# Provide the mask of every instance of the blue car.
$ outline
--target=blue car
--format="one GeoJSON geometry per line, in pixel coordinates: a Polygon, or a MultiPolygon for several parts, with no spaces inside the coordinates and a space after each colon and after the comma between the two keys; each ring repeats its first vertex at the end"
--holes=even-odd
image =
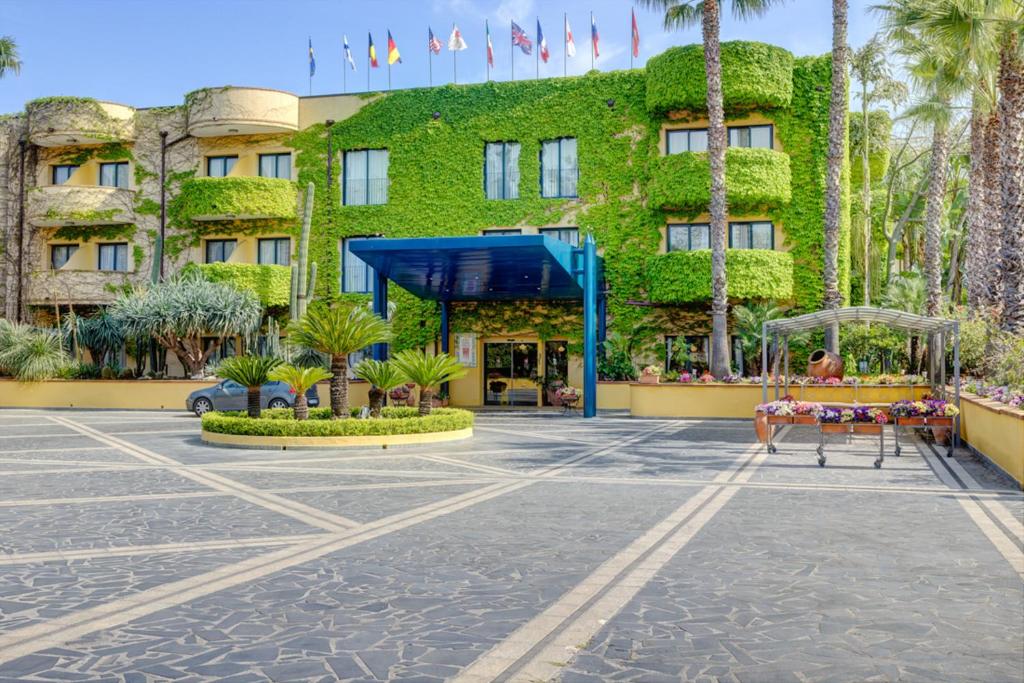
{"type": "MultiPolygon", "coordinates": [[[[230,380],[223,380],[213,386],[194,391],[186,398],[186,409],[200,416],[212,410],[221,411],[243,411],[247,409],[247,387],[230,380]]],[[[278,381],[270,381],[261,386],[261,408],[290,408],[294,406],[295,393],[288,384],[278,381]]],[[[319,406],[319,397],[315,386],[306,391],[307,402],[310,408],[319,406]]]]}

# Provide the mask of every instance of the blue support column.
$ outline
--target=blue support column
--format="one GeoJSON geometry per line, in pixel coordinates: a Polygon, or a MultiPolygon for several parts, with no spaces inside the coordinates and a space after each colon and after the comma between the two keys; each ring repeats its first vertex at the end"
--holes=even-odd
{"type": "Polygon", "coordinates": [[[604,346],[607,336],[607,301],[605,293],[602,291],[598,298],[597,342],[599,346],[599,353],[601,358],[605,358],[605,351],[604,346]]]}
{"type": "MultiPolygon", "coordinates": [[[[386,276],[379,273],[374,273],[373,300],[373,312],[377,315],[386,320],[387,319],[388,299],[388,280],[386,276]]],[[[378,343],[373,345],[372,355],[373,359],[383,361],[388,359],[389,349],[387,343],[378,343]]]]}
{"type": "Polygon", "coordinates": [[[598,307],[597,253],[593,235],[587,235],[583,248],[584,310],[584,417],[589,418],[596,416],[597,369],[597,329],[598,307]]]}
{"type": "MultiPolygon", "coordinates": [[[[440,301],[441,309],[440,331],[441,339],[441,352],[446,354],[450,352],[450,304],[446,301],[440,301]]],[[[441,393],[450,397],[448,381],[441,384],[441,393]]]]}

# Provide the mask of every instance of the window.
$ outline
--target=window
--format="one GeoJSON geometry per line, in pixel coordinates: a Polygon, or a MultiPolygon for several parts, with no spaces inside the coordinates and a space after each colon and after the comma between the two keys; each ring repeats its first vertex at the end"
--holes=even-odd
{"type": "Polygon", "coordinates": [[[258,240],[258,264],[282,265],[286,266],[290,264],[290,238],[267,238],[258,240]]]}
{"type": "Polygon", "coordinates": [[[706,152],[708,143],[708,134],[707,129],[694,129],[690,130],[666,130],[666,154],[674,154],[684,152],[706,152]]]}
{"type": "Polygon", "coordinates": [[[289,179],[291,178],[291,153],[274,153],[272,154],[259,154],[259,175],[263,177],[289,179]]]}
{"type": "Polygon", "coordinates": [[[512,142],[498,142],[485,144],[485,155],[484,176],[486,199],[517,199],[519,195],[519,168],[520,144],[512,142]]]}
{"type": "Polygon", "coordinates": [[[770,150],[773,146],[773,136],[772,125],[759,125],[755,126],[737,126],[728,128],[728,145],[732,147],[765,148],[770,150]]]}
{"type": "MultiPolygon", "coordinates": [[[[236,355],[236,341],[234,337],[226,337],[211,357],[213,359],[222,360],[236,355]]],[[[211,336],[202,338],[203,344],[206,350],[209,350],[212,345],[220,338],[211,336]]]]}
{"type": "Polygon", "coordinates": [[[387,203],[388,185],[388,171],[389,161],[388,150],[359,150],[345,152],[343,174],[343,205],[381,205],[387,203]]]}
{"type": "Polygon", "coordinates": [[[729,247],[736,249],[761,249],[770,250],[774,249],[774,231],[772,222],[751,222],[749,223],[730,223],[729,247]]]}
{"type": "Polygon", "coordinates": [[[710,230],[708,224],[680,224],[668,226],[666,251],[686,251],[710,249],[710,230]]]}
{"type": "Polygon", "coordinates": [[[735,335],[730,336],[732,351],[732,367],[736,369],[736,373],[742,376],[745,374],[745,359],[743,353],[743,346],[741,338],[735,335]]]}
{"type": "Polygon", "coordinates": [[[374,274],[372,268],[361,259],[350,251],[351,244],[356,241],[368,239],[367,237],[352,237],[342,240],[342,292],[367,293],[372,291],[374,274]]]}
{"type": "Polygon", "coordinates": [[[709,341],[709,337],[702,335],[687,335],[682,337],[676,336],[665,336],[665,366],[667,370],[674,370],[679,372],[686,371],[691,373],[700,372],[707,368],[709,341]]]}
{"type": "Polygon", "coordinates": [[[52,185],[60,185],[65,184],[79,167],[78,165],[54,165],[52,168],[52,185]]]}
{"type": "Polygon", "coordinates": [[[501,236],[518,235],[522,234],[522,229],[499,229],[497,230],[489,230],[481,231],[481,235],[486,236],[501,236]]]}
{"type": "Polygon", "coordinates": [[[127,259],[128,247],[127,243],[106,243],[98,245],[98,269],[101,271],[117,271],[126,272],[128,269],[127,259]]]}
{"type": "Polygon", "coordinates": [[[228,176],[236,164],[238,159],[237,155],[232,156],[213,156],[207,157],[207,176],[212,177],[224,177],[228,176]]]}
{"type": "Polygon", "coordinates": [[[99,184],[102,186],[125,188],[129,188],[129,166],[128,162],[100,163],[100,179],[99,184]]]}
{"type": "Polygon", "coordinates": [[[577,142],[575,138],[562,138],[542,142],[541,155],[541,193],[543,197],[577,197],[578,169],[577,142]]]}
{"type": "Polygon", "coordinates": [[[206,263],[227,262],[238,244],[236,239],[218,239],[216,240],[206,240],[205,259],[206,263]]]}
{"type": "Polygon", "coordinates": [[[547,235],[567,243],[575,247],[579,247],[579,232],[578,228],[543,228],[539,230],[540,234],[547,235]]]}
{"type": "Polygon", "coordinates": [[[50,250],[51,260],[51,269],[56,270],[61,269],[69,260],[74,253],[78,250],[79,244],[56,244],[51,246],[50,250]]]}

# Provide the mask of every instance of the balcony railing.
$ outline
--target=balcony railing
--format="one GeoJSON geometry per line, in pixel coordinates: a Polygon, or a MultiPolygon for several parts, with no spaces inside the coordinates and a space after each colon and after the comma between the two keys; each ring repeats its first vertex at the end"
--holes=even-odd
{"type": "Polygon", "coordinates": [[[27,218],[30,224],[40,227],[53,227],[95,225],[114,225],[134,222],[134,192],[128,189],[100,186],[57,185],[36,187],[28,192],[27,218]]]}

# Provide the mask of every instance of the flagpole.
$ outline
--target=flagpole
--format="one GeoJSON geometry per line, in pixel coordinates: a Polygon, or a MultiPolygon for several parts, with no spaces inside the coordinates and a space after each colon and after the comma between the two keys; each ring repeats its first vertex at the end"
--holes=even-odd
{"type": "MultiPolygon", "coordinates": [[[[514,50],[515,46],[514,42],[510,41],[510,53],[511,75],[511,80],[514,81],[514,50]]],[[[510,37],[512,33],[512,22],[510,22],[510,37]]]]}
{"type": "Polygon", "coordinates": [[[489,26],[486,19],[485,22],[485,52],[486,74],[486,79],[488,83],[490,80],[490,62],[489,55],[490,45],[489,26]]]}
{"type": "MultiPolygon", "coordinates": [[[[312,96],[312,68],[309,68],[309,95],[312,96]]],[[[312,53],[311,40],[311,36],[309,39],[309,53],[310,64],[312,64],[312,60],[313,58],[312,53]]]]}
{"type": "Polygon", "coordinates": [[[567,76],[567,13],[563,13],[563,76],[567,76]]]}
{"type": "Polygon", "coordinates": [[[369,52],[370,46],[370,41],[371,39],[368,31],[368,39],[367,62],[367,92],[371,91],[370,90],[370,74],[372,70],[372,63],[369,52]]]}
{"type": "Polygon", "coordinates": [[[590,53],[591,65],[591,70],[595,69],[594,68],[594,22],[593,13],[591,10],[590,14],[591,22],[591,49],[590,53]]]}
{"type": "Polygon", "coordinates": [[[635,13],[631,8],[630,43],[630,69],[633,69],[634,52],[633,41],[633,26],[635,22],[635,13]]]}
{"type": "MultiPolygon", "coordinates": [[[[452,50],[453,54],[453,83],[457,85],[457,57],[458,49],[452,50]]],[[[456,28],[456,26],[453,22],[453,34],[456,28]]]]}
{"type": "Polygon", "coordinates": [[[432,52],[430,40],[430,30],[428,27],[428,86],[432,87],[432,52]]]}
{"type": "Polygon", "coordinates": [[[342,66],[343,74],[343,93],[347,91],[347,71],[348,67],[347,58],[344,54],[343,57],[343,62],[342,66]]]}

